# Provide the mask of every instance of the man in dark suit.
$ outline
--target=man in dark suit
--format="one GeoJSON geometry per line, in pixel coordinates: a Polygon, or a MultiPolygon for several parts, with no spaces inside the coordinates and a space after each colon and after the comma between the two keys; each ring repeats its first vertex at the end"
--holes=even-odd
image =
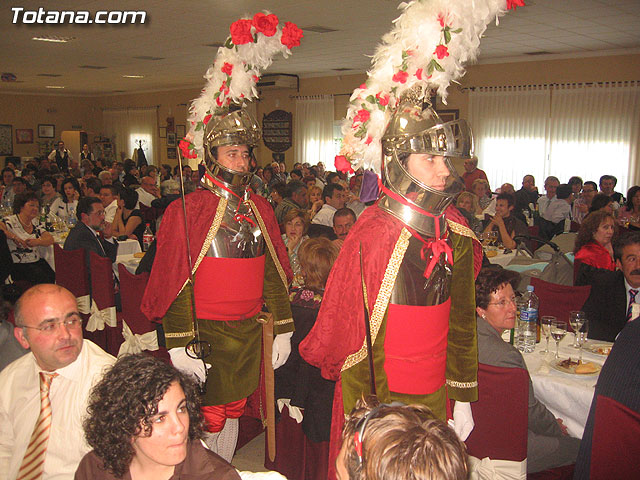
{"type": "Polygon", "coordinates": [[[118,247],[111,235],[111,225],[107,224],[104,219],[105,215],[104,207],[100,199],[96,197],[84,197],[79,200],[77,208],[77,216],[79,221],[76,225],[70,232],[64,244],[64,250],[73,250],[81,248],[86,251],[87,266],[89,263],[89,252],[92,251],[100,256],[110,258],[113,263],[115,261],[118,247]],[[98,233],[102,232],[102,238],[98,233]]]}
{"type": "Polygon", "coordinates": [[[590,283],[592,287],[590,295],[583,308],[590,322],[589,329],[589,339],[613,341],[631,318],[632,303],[640,303],[640,271],[640,232],[631,232],[622,236],[614,245],[614,255],[618,269],[614,272],[600,270],[592,272],[590,283]],[[631,300],[635,296],[635,302],[631,300]]]}

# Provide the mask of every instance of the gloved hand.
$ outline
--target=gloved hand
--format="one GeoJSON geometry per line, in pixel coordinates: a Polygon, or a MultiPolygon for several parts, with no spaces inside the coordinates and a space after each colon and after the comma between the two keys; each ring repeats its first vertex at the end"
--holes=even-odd
{"type": "Polygon", "coordinates": [[[274,339],[272,350],[272,365],[274,370],[285,364],[291,352],[291,338],[294,332],[287,332],[289,333],[277,334],[274,339]]]}
{"type": "Polygon", "coordinates": [[[199,382],[204,383],[206,380],[206,375],[205,364],[207,371],[211,366],[211,364],[205,363],[199,359],[195,359],[187,355],[186,351],[184,347],[177,347],[169,350],[171,361],[174,367],[183,373],[195,377],[199,382]]]}
{"type": "Polygon", "coordinates": [[[451,426],[461,441],[465,441],[475,426],[473,418],[470,403],[456,401],[454,406],[453,415],[453,424],[451,426]]]}

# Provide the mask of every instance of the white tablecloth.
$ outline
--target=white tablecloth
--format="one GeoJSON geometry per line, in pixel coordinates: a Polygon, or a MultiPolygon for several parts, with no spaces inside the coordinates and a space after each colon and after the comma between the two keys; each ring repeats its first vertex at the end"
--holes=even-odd
{"type": "MultiPolygon", "coordinates": [[[[504,249],[501,248],[497,250],[497,255],[492,257],[487,257],[490,263],[500,265],[506,267],[516,255],[516,250],[513,250],[506,254],[504,253],[504,249]]],[[[525,253],[526,258],[530,258],[528,254],[525,253]]],[[[522,256],[522,251],[521,254],[522,256]]]]}
{"type": "MultiPolygon", "coordinates": [[[[119,257],[123,255],[133,255],[133,254],[141,251],[140,245],[138,241],[133,239],[129,239],[122,241],[118,241],[118,247],[117,256],[119,257]]],[[[47,247],[39,247],[39,251],[42,258],[46,260],[55,272],[54,250],[53,245],[47,247]]],[[[54,233],[54,238],[60,247],[63,247],[66,238],[61,238],[58,233],[54,233]]]]}
{"type": "MultiPolygon", "coordinates": [[[[544,335],[540,343],[536,345],[536,350],[532,353],[523,354],[533,384],[535,395],[557,418],[561,418],[572,436],[582,438],[598,375],[573,375],[557,371],[550,366],[550,362],[555,362],[555,341],[550,339],[549,347],[550,353],[543,355],[539,353],[547,345],[544,335]]],[[[573,342],[573,333],[568,333],[561,342],[559,351],[561,359],[571,358],[577,360],[579,351],[571,346],[573,342]]],[[[589,361],[602,365],[607,358],[603,356],[594,354],[583,350],[583,361],[589,361]]],[[[591,343],[607,343],[599,341],[591,341],[591,343]]]]}
{"type": "Polygon", "coordinates": [[[136,258],[132,252],[131,254],[127,254],[123,255],[118,254],[116,260],[113,264],[113,268],[116,275],[119,278],[118,264],[123,264],[127,269],[130,273],[134,274],[142,258],[136,258]]]}

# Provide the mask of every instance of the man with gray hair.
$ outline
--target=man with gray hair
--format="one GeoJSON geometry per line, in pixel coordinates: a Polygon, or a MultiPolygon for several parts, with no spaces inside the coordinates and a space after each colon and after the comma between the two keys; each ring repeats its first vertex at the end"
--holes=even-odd
{"type": "Polygon", "coordinates": [[[538,208],[540,216],[544,216],[546,210],[549,205],[556,197],[556,193],[557,189],[560,184],[559,179],[554,176],[550,176],[545,179],[544,186],[546,193],[546,195],[539,197],[538,202],[538,208]]]}
{"type": "Polygon", "coordinates": [[[488,180],[486,173],[482,170],[477,168],[478,163],[478,159],[476,155],[464,161],[464,167],[465,171],[462,177],[465,183],[465,190],[471,192],[473,183],[477,179],[481,179],[488,180]]]}

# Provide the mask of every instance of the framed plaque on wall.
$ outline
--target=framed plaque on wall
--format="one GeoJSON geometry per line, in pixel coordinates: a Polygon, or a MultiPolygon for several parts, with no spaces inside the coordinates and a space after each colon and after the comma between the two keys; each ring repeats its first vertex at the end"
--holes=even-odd
{"type": "Polygon", "coordinates": [[[281,110],[275,110],[263,116],[262,126],[263,132],[263,140],[265,145],[273,152],[283,152],[289,149],[292,145],[292,113],[281,110]]]}

